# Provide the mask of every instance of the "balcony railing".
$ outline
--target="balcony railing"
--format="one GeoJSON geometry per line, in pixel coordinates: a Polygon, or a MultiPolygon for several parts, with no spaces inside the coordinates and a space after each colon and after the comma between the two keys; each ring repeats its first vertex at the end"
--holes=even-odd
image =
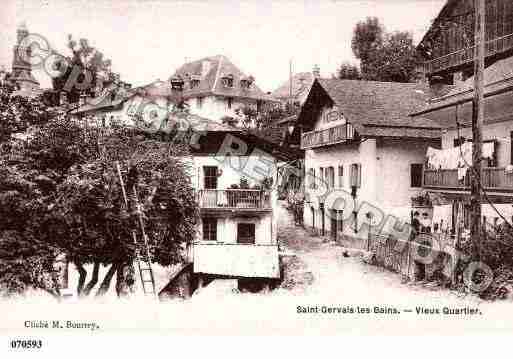
{"type": "MultiPolygon", "coordinates": [[[[433,188],[446,188],[466,190],[470,189],[470,181],[471,169],[468,170],[465,177],[461,179],[458,179],[458,169],[444,169],[442,170],[424,170],[424,181],[423,186],[433,188]]],[[[513,173],[506,172],[505,168],[495,167],[486,167],[482,169],[481,178],[482,187],[486,189],[500,191],[513,191],[513,173]]]]}
{"type": "Polygon", "coordinates": [[[241,189],[228,189],[224,190],[210,189],[204,189],[202,190],[198,190],[197,194],[197,198],[200,208],[218,208],[235,209],[233,208],[242,209],[272,209],[270,191],[261,190],[241,189]]]}
{"type": "MultiPolygon", "coordinates": [[[[457,67],[470,62],[474,60],[474,52],[475,46],[465,48],[451,53],[426,62],[424,63],[425,73],[427,74],[431,74],[452,68],[457,67]]],[[[513,34],[509,34],[486,42],[485,56],[487,57],[513,49],[513,34]]]]}
{"type": "Polygon", "coordinates": [[[350,124],[346,124],[322,130],[307,132],[302,135],[301,142],[301,149],[306,149],[323,146],[330,145],[343,142],[350,140],[354,138],[354,127],[350,124]]]}
{"type": "Polygon", "coordinates": [[[213,242],[211,243],[194,243],[193,248],[194,268],[194,272],[199,273],[233,276],[270,278],[280,278],[278,245],[232,244],[213,242]]]}

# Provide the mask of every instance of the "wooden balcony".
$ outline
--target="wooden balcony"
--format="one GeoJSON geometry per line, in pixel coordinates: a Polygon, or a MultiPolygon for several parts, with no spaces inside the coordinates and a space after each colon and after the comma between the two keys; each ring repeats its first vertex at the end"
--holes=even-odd
{"type": "MultiPolygon", "coordinates": [[[[468,170],[466,176],[462,179],[458,179],[458,169],[431,170],[424,169],[423,188],[468,191],[470,190],[470,179],[471,169],[468,170]]],[[[486,167],[482,169],[481,179],[483,188],[490,191],[513,193],[513,173],[506,173],[505,168],[497,167],[486,167]]]]}
{"type": "Polygon", "coordinates": [[[280,278],[278,245],[232,244],[215,242],[209,243],[201,242],[193,244],[194,272],[199,273],[243,277],[280,278]]]}
{"type": "Polygon", "coordinates": [[[201,209],[214,209],[229,210],[252,211],[270,211],[272,208],[270,191],[247,189],[228,189],[224,190],[212,189],[197,190],[197,200],[201,209]]]}
{"type": "MultiPolygon", "coordinates": [[[[475,46],[465,48],[448,54],[426,62],[424,64],[424,71],[428,75],[456,68],[474,61],[474,52],[475,46]]],[[[511,50],[513,50],[513,34],[508,34],[508,35],[491,40],[486,42],[485,56],[488,57],[511,50]]]]}
{"type": "Polygon", "coordinates": [[[307,132],[302,134],[301,141],[301,149],[309,149],[317,147],[326,146],[345,142],[354,138],[354,127],[350,124],[346,124],[322,130],[307,132]]]}

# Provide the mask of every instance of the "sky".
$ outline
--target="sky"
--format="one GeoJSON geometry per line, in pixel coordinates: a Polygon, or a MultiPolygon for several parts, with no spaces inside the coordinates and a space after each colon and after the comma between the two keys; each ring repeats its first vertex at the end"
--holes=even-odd
{"type": "MultiPolygon", "coordinates": [[[[256,1],[212,0],[208,1],[140,0],[107,1],[101,0],[2,0],[0,16],[0,64],[10,70],[12,59],[12,49],[16,40],[16,27],[25,21],[29,31],[44,36],[54,49],[67,55],[66,40],[69,33],[76,38],[85,38],[112,60],[113,70],[121,74],[121,79],[134,85],[141,85],[160,79],[166,81],[183,62],[221,54],[225,55],[244,72],[255,77],[258,85],[265,91],[272,91],[288,79],[289,63],[292,59],[293,72],[311,71],[315,64],[319,65],[322,76],[331,76],[343,61],[358,63],[351,52],[351,38],[354,25],[368,16],[377,16],[388,31],[407,30],[413,33],[415,41],[419,41],[444,4],[446,0],[378,0],[356,1],[350,0],[328,1],[256,1]]],[[[50,87],[50,78],[41,71],[36,70],[34,74],[44,87],[50,87]]]]}

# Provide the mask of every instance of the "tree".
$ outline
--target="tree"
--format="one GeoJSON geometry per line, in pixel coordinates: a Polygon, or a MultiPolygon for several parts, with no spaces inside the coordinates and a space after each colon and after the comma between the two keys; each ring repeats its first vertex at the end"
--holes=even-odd
{"type": "Polygon", "coordinates": [[[197,214],[195,199],[185,165],[175,158],[186,154],[187,137],[181,141],[163,142],[161,134],[118,128],[103,130],[84,127],[68,118],[62,112],[52,119],[46,110],[28,112],[23,110],[30,100],[15,101],[5,94],[0,105],[9,109],[6,113],[15,119],[0,124],[15,123],[2,132],[8,134],[32,128],[17,140],[5,135],[6,140],[0,144],[0,244],[0,290],[7,294],[20,293],[31,287],[40,288],[58,297],[59,288],[54,267],[57,256],[63,254],[78,267],[81,279],[77,291],[82,295],[89,294],[98,280],[99,265],[111,266],[100,287],[99,295],[106,292],[114,275],[121,273],[132,263],[134,250],[130,234],[134,224],[134,206],[125,209],[121,196],[121,190],[113,162],[118,160],[139,173],[134,183],[138,190],[144,207],[145,219],[153,260],[165,266],[181,260],[181,247],[193,238],[197,214]],[[94,263],[90,280],[86,284],[87,274],[82,266],[87,263],[94,263]]]}
{"type": "Polygon", "coordinates": [[[357,23],[353,31],[353,36],[351,44],[351,47],[356,58],[360,60],[362,64],[362,71],[364,71],[365,66],[376,51],[381,46],[383,42],[384,28],[377,17],[367,17],[365,21],[361,21],[357,23]]]}
{"type": "Polygon", "coordinates": [[[50,178],[52,174],[39,171],[32,167],[32,159],[26,156],[27,144],[25,138],[30,137],[29,129],[40,126],[44,126],[52,114],[39,99],[28,99],[12,95],[12,89],[8,86],[0,86],[0,219],[0,288],[0,294],[5,295],[20,294],[30,287],[42,289],[58,297],[57,274],[54,265],[58,249],[51,245],[48,236],[46,219],[49,211],[48,202],[51,192],[55,187],[55,182],[50,178]],[[20,139],[13,138],[12,135],[22,135],[20,139]]]}
{"type": "Polygon", "coordinates": [[[413,43],[412,33],[404,31],[391,33],[387,33],[377,18],[373,17],[360,22],[354,27],[352,42],[352,49],[354,54],[360,61],[361,77],[365,80],[392,82],[410,82],[415,80],[416,72],[416,67],[419,61],[416,49],[413,43]]]}
{"type": "Polygon", "coordinates": [[[378,48],[376,52],[372,54],[366,66],[364,77],[369,80],[392,82],[410,82],[415,80],[416,74],[416,70],[419,60],[413,41],[412,34],[408,32],[397,32],[386,34],[385,41],[378,48]]]}
{"type": "Polygon", "coordinates": [[[150,253],[153,261],[165,266],[182,261],[181,248],[193,239],[197,217],[195,198],[185,165],[175,158],[185,155],[184,148],[170,143],[160,142],[153,137],[141,132],[128,129],[118,128],[101,139],[102,155],[91,161],[71,168],[68,177],[57,190],[62,196],[56,205],[59,215],[65,222],[65,235],[58,245],[64,249],[81,274],[77,290],[80,295],[88,295],[98,280],[98,270],[100,265],[111,266],[98,290],[97,295],[102,295],[108,290],[111,280],[117,272],[122,273],[126,267],[131,267],[134,259],[135,249],[132,237],[132,230],[138,230],[133,188],[137,188],[138,200],[143,204],[144,220],[149,239],[150,253]],[[131,199],[129,208],[125,207],[117,171],[114,162],[119,161],[130,169],[125,187],[131,199]],[[94,263],[94,268],[89,284],[85,284],[87,274],[83,266],[88,263],[94,263]]]}
{"type": "Polygon", "coordinates": [[[361,75],[358,67],[349,63],[346,62],[342,64],[338,70],[336,78],[337,77],[338,79],[357,80],[361,79],[361,75]]]}
{"type": "Polygon", "coordinates": [[[7,82],[0,86],[0,143],[9,140],[12,134],[25,132],[28,128],[46,123],[54,114],[43,102],[41,98],[27,98],[19,96],[13,96],[14,87],[7,82]]]}
{"type": "Polygon", "coordinates": [[[98,85],[102,87],[107,84],[119,81],[116,77],[111,68],[111,60],[105,58],[104,54],[98,49],[90,45],[87,39],[82,38],[77,41],[73,39],[72,35],[68,35],[68,48],[72,54],[70,57],[63,58],[64,63],[60,64],[65,72],[61,75],[52,79],[52,87],[57,92],[66,91],[68,102],[78,102],[82,90],[90,96],[94,96],[98,85]],[[85,88],[77,88],[76,83],[82,83],[84,82],[88,84],[85,88]],[[106,82],[100,85],[100,78],[106,82]]]}

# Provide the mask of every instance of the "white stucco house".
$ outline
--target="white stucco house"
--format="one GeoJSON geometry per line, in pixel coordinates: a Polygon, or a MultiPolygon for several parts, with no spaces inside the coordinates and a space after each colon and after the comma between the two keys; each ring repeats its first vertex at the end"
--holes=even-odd
{"type": "Polygon", "coordinates": [[[252,76],[245,74],[225,56],[218,55],[204,58],[183,64],[176,71],[170,78],[181,78],[184,82],[183,96],[189,107],[191,113],[211,119],[215,121],[219,121],[226,117],[237,117],[236,110],[248,106],[258,111],[269,102],[277,102],[273,98],[262,91],[257,85],[255,80],[252,76]]]}
{"type": "Polygon", "coordinates": [[[396,219],[409,223],[411,210],[411,198],[418,195],[422,188],[422,171],[426,150],[429,146],[440,148],[440,131],[438,123],[425,119],[417,120],[408,117],[409,113],[425,105],[428,93],[425,85],[413,83],[398,83],[329,79],[316,79],[302,109],[292,136],[305,152],[305,188],[304,225],[322,235],[329,235],[335,238],[345,236],[366,238],[368,234],[368,223],[373,224],[375,230],[392,231],[396,219]],[[329,194],[337,193],[336,198],[329,194]]]}

